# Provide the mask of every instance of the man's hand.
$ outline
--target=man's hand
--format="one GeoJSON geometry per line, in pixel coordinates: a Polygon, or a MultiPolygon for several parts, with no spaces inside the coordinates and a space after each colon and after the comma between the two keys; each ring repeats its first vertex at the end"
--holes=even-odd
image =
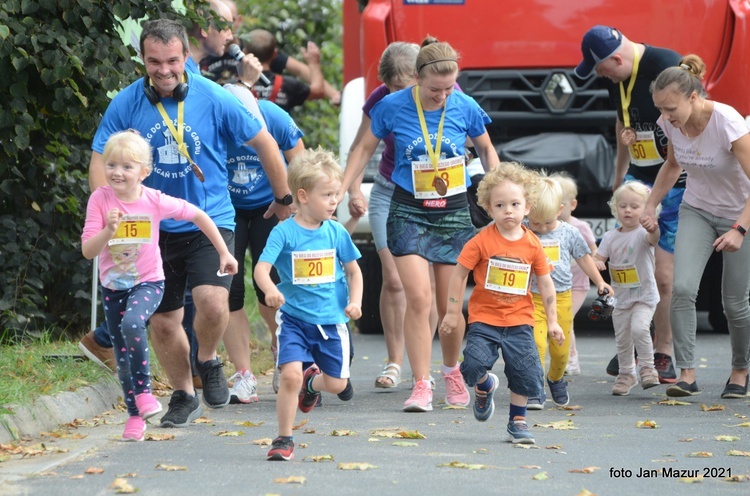
{"type": "Polygon", "coordinates": [[[280,222],[290,217],[294,210],[291,205],[289,206],[285,206],[273,201],[269,206],[266,212],[262,217],[266,219],[270,218],[274,215],[276,215],[280,222]]]}
{"type": "Polygon", "coordinates": [[[259,79],[263,69],[262,65],[255,55],[247,53],[238,64],[237,68],[239,79],[252,85],[259,79]]]}

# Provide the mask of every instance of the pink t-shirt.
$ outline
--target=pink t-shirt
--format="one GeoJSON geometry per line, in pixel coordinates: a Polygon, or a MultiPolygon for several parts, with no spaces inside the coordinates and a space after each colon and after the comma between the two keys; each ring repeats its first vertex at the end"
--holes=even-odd
{"type": "Polygon", "coordinates": [[[724,219],[736,220],[750,194],[750,181],[732,151],[732,143],[750,132],[747,124],[737,111],[730,106],[714,101],[714,110],[703,132],[694,138],[688,138],[677,128],[660,116],[657,123],[661,126],[673,147],[676,161],[687,173],[686,190],[682,200],[691,206],[724,219]]]}
{"type": "Polygon", "coordinates": [[[171,219],[192,221],[196,214],[196,207],[185,201],[144,186],[141,197],[136,201],[129,203],[120,201],[108,185],[97,189],[90,197],[87,207],[87,213],[81,241],[89,239],[107,226],[107,212],[113,208],[118,208],[124,215],[117,232],[109,244],[99,255],[99,273],[102,286],[114,290],[122,290],[131,288],[143,282],[152,282],[164,280],[164,275],[159,245],[159,227],[161,219],[171,219]]]}
{"type": "MultiPolygon", "coordinates": [[[[590,287],[590,281],[588,277],[573,259],[571,264],[572,280],[572,288],[574,291],[579,290],[588,291],[590,287]]],[[[595,245],[596,239],[590,225],[586,222],[571,216],[567,222],[578,229],[585,241],[587,246],[595,245]]]]}

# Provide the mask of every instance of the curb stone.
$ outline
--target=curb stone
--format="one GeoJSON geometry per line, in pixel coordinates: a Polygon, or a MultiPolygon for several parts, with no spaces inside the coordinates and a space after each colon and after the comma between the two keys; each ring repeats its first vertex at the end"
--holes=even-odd
{"type": "Polygon", "coordinates": [[[0,443],[7,443],[25,436],[37,437],[40,432],[57,429],[59,425],[72,422],[75,418],[88,418],[93,417],[113,408],[122,394],[121,388],[114,377],[98,383],[79,388],[71,392],[63,392],[53,396],[43,396],[33,401],[30,405],[20,406],[10,406],[15,413],[8,415],[0,415],[0,443]]]}

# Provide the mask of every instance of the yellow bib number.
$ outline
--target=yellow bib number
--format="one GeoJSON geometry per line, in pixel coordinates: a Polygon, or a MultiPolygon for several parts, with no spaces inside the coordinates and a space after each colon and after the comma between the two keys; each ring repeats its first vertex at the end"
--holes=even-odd
{"type": "Polygon", "coordinates": [[[558,265],[560,261],[560,245],[559,240],[541,240],[542,246],[545,253],[548,258],[553,265],[558,265]]]}
{"type": "Polygon", "coordinates": [[[653,131],[639,131],[636,135],[636,142],[629,147],[632,163],[638,166],[648,166],[661,164],[663,160],[660,156],[657,149],[655,139],[655,135],[653,131]]]}
{"type": "MultiPolygon", "coordinates": [[[[446,197],[452,196],[466,191],[464,157],[455,157],[448,159],[443,159],[438,162],[438,175],[445,183],[447,187],[446,197]]],[[[414,195],[416,199],[442,198],[436,191],[433,183],[436,175],[433,165],[430,161],[412,161],[412,174],[414,189],[414,195]]]]}
{"type": "Polygon", "coordinates": [[[612,285],[624,288],[635,288],[641,286],[637,269],[634,265],[630,264],[622,265],[616,265],[610,264],[610,272],[612,285]]]}
{"type": "Polygon", "coordinates": [[[108,245],[127,244],[150,244],[152,241],[152,219],[151,215],[130,215],[123,216],[115,235],[108,243],[108,245]]]}
{"type": "Polygon", "coordinates": [[[522,295],[526,295],[529,284],[530,265],[520,263],[490,259],[489,261],[485,285],[486,289],[493,291],[511,294],[522,295]]]}
{"type": "Polygon", "coordinates": [[[292,252],[293,278],[293,284],[298,285],[309,285],[335,282],[335,249],[330,250],[321,250],[298,252],[292,252]]]}

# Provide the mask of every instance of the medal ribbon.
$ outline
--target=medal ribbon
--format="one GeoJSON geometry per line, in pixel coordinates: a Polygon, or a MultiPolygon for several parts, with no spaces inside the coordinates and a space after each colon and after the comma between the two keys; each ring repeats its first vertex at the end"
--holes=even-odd
{"type": "Polygon", "coordinates": [[[430,138],[422,106],[419,95],[419,85],[415,85],[415,98],[417,110],[423,135],[425,142],[425,147],[436,174],[439,174],[438,163],[441,151],[444,121],[447,105],[447,97],[444,104],[442,114],[439,123],[436,143],[434,151],[430,138]]]}
{"type": "Polygon", "coordinates": [[[619,83],[619,88],[621,99],[623,118],[624,127],[630,127],[629,107],[632,97],[632,90],[633,90],[639,66],[640,58],[640,54],[637,45],[633,43],[634,51],[634,60],[628,85],[627,93],[622,82],[619,83]]]}
{"type": "Polygon", "coordinates": [[[155,104],[164,121],[177,143],[179,153],[185,157],[191,165],[198,179],[202,182],[205,180],[201,170],[191,158],[184,140],[184,101],[177,102],[178,115],[177,118],[177,128],[175,128],[162,103],[160,101],[155,104]]]}

